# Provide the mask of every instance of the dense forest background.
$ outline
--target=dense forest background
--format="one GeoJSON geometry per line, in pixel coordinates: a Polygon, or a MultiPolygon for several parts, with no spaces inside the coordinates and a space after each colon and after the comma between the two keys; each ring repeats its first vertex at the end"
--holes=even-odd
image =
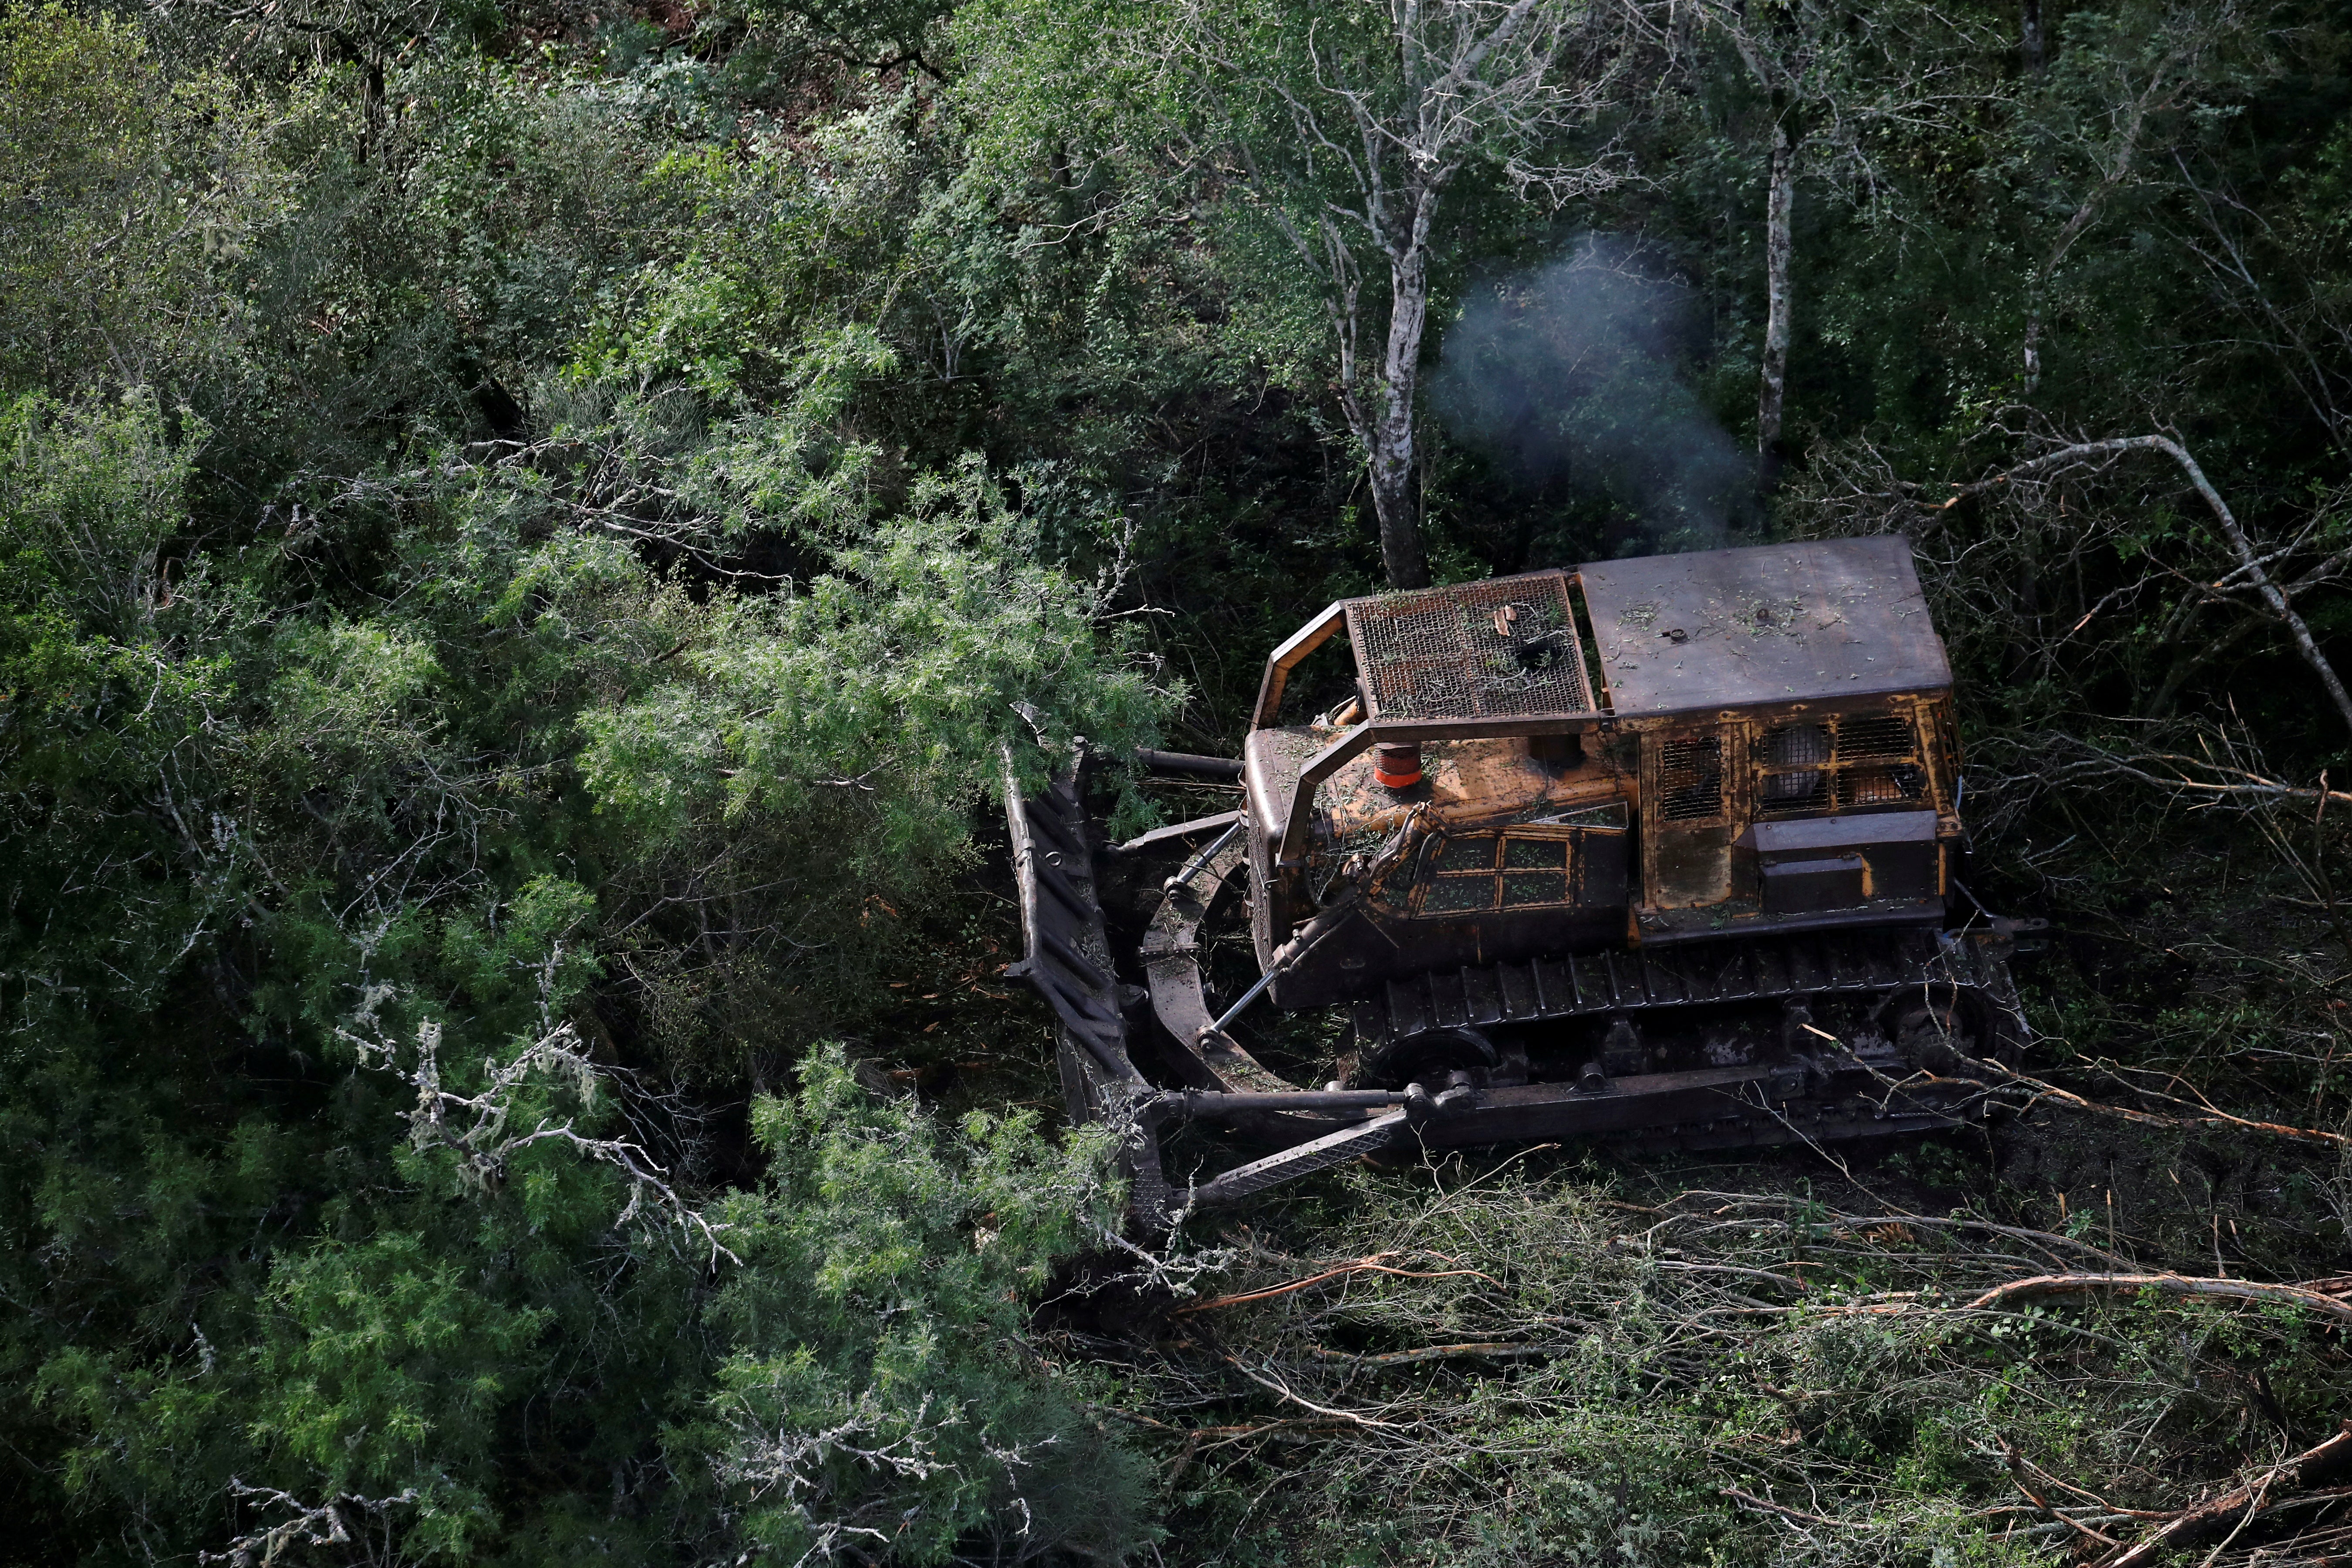
{"type": "MultiPolygon", "coordinates": [[[[2347,752],[2352,710],[2332,661],[2352,645],[2352,12],[2311,0],[1961,3],[1130,0],[164,0],[7,5],[0,14],[0,1557],[26,1562],[1958,1563],[2084,1559],[2334,1433],[2352,1389],[2336,1295],[2146,1288],[2010,1301],[2001,1282],[2073,1269],[2323,1285],[2347,1266],[2347,752]],[[1897,528],[1916,540],[1961,679],[1980,895],[2059,929],[2027,978],[2042,1037],[1997,1130],[1901,1148],[1706,1163],[1565,1149],[1326,1178],[1160,1242],[1132,1235],[1100,1140],[1060,1122],[1045,1014],[997,973],[1019,942],[993,810],[1001,754],[1034,775],[1091,742],[1230,751],[1269,646],[1337,595],[1631,553],[1897,528]]],[[[2344,1533],[2326,1496],[2269,1509],[2270,1481],[2205,1563],[2318,1561],[2344,1533]]],[[[1124,781],[1123,825],[1198,810],[1200,796],[1124,781]]]]}

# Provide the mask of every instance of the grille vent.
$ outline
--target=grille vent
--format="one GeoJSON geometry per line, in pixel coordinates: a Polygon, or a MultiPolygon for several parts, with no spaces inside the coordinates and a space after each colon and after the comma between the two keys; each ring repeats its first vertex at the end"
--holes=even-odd
{"type": "Polygon", "coordinates": [[[1585,713],[1592,710],[1580,641],[1575,629],[1565,574],[1551,573],[1495,580],[1356,601],[1347,610],[1349,634],[1375,719],[1432,719],[1585,713]]]}
{"type": "Polygon", "coordinates": [[[1661,749],[1656,778],[1659,820],[1685,827],[1720,822],[1724,816],[1723,742],[1719,736],[1668,741],[1661,749]]]}
{"type": "Polygon", "coordinates": [[[1759,738],[1755,748],[1757,814],[1767,818],[1824,814],[1860,807],[1917,803],[1927,796],[1927,773],[1914,726],[1904,715],[1882,714],[1829,716],[1820,721],[1772,726],[1759,738]]]}

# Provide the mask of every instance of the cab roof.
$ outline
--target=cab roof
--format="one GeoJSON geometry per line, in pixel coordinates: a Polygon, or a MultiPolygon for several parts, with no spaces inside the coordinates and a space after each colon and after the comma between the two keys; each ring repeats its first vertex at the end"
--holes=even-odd
{"type": "Polygon", "coordinates": [[[1894,535],[1788,543],[1584,564],[1578,572],[1611,712],[1621,718],[1935,690],[1952,683],[1946,651],[1930,618],[1906,539],[1894,535]]]}

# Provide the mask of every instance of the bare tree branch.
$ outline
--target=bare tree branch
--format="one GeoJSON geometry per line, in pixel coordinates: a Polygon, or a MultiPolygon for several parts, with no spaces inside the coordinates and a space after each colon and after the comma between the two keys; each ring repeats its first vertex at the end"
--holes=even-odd
{"type": "Polygon", "coordinates": [[[1957,487],[1942,508],[2021,479],[2076,466],[2086,468],[2131,451],[2158,451],[2175,461],[2209,507],[2240,563],[2239,570],[2289,634],[2302,657],[2318,677],[2348,729],[2352,729],[2352,698],[2309,629],[2264,566],[2263,560],[2215,487],[2184,446],[2164,435],[2146,435],[2073,444],[2047,452],[1986,479],[1957,487]]]}
{"type": "Polygon", "coordinates": [[[1426,584],[1414,489],[1417,378],[1430,308],[1432,252],[1439,210],[1453,182],[1474,156],[1493,159],[1514,189],[1554,205],[1616,184],[1624,167],[1609,150],[1576,163],[1543,163],[1544,152],[1615,98],[1641,11],[1628,0],[1391,0],[1385,9],[1313,15],[1301,27],[1276,26],[1272,49],[1259,18],[1206,0],[1191,0],[1179,21],[1180,66],[1208,118],[1214,157],[1315,279],[1339,358],[1336,389],[1344,420],[1364,454],[1385,567],[1395,587],[1426,584]],[[1361,244],[1387,266],[1386,321],[1371,320],[1355,247],[1361,244]],[[1377,355],[1366,353],[1365,339],[1378,330],[1385,340],[1377,355]]]}
{"type": "Polygon", "coordinates": [[[277,1489],[251,1485],[233,1477],[227,1491],[231,1499],[267,1510],[289,1510],[293,1517],[234,1538],[224,1551],[199,1552],[198,1563],[227,1563],[232,1568],[269,1568],[296,1547],[341,1547],[345,1563],[384,1568],[401,1560],[388,1515],[392,1509],[417,1504],[419,1497],[413,1487],[389,1498],[372,1499],[346,1491],[316,1505],[306,1504],[293,1495],[277,1489]]]}
{"type": "MultiPolygon", "coordinates": [[[[340,1027],[337,1035],[353,1047],[363,1066],[387,1070],[415,1089],[416,1101],[408,1114],[411,1143],[417,1151],[439,1150],[453,1155],[460,1184],[479,1193],[497,1189],[515,1155],[541,1143],[558,1143],[619,1171],[629,1183],[629,1200],[614,1223],[625,1228],[650,1204],[680,1230],[701,1238],[712,1267],[722,1258],[738,1265],[741,1260],[719,1239],[725,1226],[714,1224],[679,1193],[642,1145],[629,1139],[593,1137],[578,1131],[575,1119],[541,1115],[527,1131],[510,1126],[520,1100],[532,1089],[551,1089],[571,1098],[584,1110],[593,1106],[604,1079],[571,1024],[554,1025],[505,1062],[489,1057],[481,1063],[485,1087],[469,1096],[445,1088],[440,1057],[441,1026],[428,1019],[419,1025],[413,1057],[388,1041],[340,1027]]],[[[387,996],[373,994],[361,1012],[363,1027],[387,996]]],[[[561,945],[547,964],[551,972],[560,957],[561,945]]]]}

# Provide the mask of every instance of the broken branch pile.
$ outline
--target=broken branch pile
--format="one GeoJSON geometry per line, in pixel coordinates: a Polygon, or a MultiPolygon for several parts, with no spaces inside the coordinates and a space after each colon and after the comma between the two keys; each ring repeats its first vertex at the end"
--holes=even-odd
{"type": "Polygon", "coordinates": [[[1222,1237],[1235,1258],[1217,1293],[1176,1306],[1152,1341],[1065,1331],[1065,1354],[1118,1381],[1123,1410],[1150,1410],[1169,1477],[1197,1489],[1202,1528],[1313,1534],[1363,1519],[1375,1500],[1403,1539],[1464,1561],[1520,1562],[1604,1539],[1621,1561],[1929,1562],[1941,1546],[2032,1559],[2080,1548],[2119,1568],[2192,1542],[2234,1553],[2334,1538],[2347,1494],[2327,1488],[2352,1447],[2340,1425],[2352,1384],[2337,1342],[2352,1312],[2343,1279],[2286,1284],[2153,1269],[2087,1238],[1971,1216],[1830,1205],[1803,1195],[1685,1191],[1652,1205],[1625,1204],[1570,1182],[1445,1169],[1410,1213],[1393,1189],[1363,1182],[1352,1217],[1298,1229],[1336,1249],[1294,1252],[1284,1226],[1222,1237]],[[2287,1433],[2328,1434],[2283,1458],[2287,1433]]]}

